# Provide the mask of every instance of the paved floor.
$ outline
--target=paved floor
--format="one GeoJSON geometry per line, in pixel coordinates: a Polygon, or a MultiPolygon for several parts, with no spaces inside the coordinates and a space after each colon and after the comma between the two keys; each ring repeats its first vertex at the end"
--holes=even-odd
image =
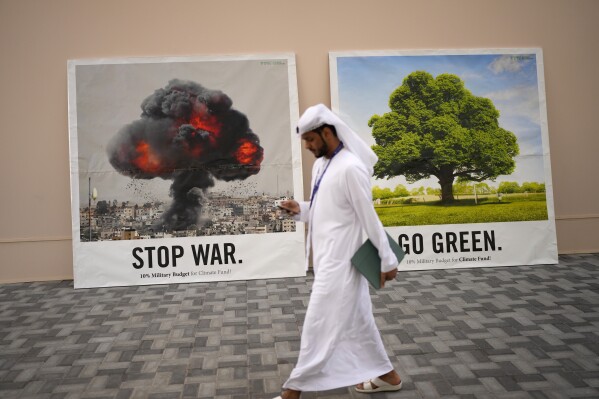
{"type": "MultiPolygon", "coordinates": [[[[0,285],[0,398],[270,398],[276,396],[298,357],[300,333],[313,277],[235,282],[162,285],[75,290],[71,281],[0,285]]],[[[390,356],[405,381],[400,393],[364,395],[347,388],[306,394],[302,398],[599,398],[599,254],[560,256],[559,265],[402,272],[395,283],[372,295],[376,318],[390,356]]]]}

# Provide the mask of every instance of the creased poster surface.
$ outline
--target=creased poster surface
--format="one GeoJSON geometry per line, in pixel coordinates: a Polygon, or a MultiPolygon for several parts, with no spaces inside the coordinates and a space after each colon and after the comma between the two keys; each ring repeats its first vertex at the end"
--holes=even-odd
{"type": "Polygon", "coordinates": [[[396,238],[407,254],[400,268],[406,270],[558,263],[544,87],[542,51],[538,49],[477,49],[473,50],[450,50],[330,52],[332,108],[370,144],[379,157],[372,180],[375,209],[388,232],[396,238]]]}
{"type": "Polygon", "coordinates": [[[304,275],[304,231],[277,209],[276,201],[286,198],[303,198],[299,142],[292,139],[298,116],[295,58],[292,54],[74,60],[68,62],[70,154],[74,275],[76,288],[105,286],[271,278],[304,275]]]}

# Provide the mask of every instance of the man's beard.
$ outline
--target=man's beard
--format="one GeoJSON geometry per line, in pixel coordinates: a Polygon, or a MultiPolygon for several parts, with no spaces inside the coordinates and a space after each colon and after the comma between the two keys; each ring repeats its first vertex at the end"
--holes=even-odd
{"type": "Polygon", "coordinates": [[[320,158],[324,156],[328,153],[328,146],[324,140],[323,141],[323,146],[316,152],[314,154],[316,158],[320,158]]]}

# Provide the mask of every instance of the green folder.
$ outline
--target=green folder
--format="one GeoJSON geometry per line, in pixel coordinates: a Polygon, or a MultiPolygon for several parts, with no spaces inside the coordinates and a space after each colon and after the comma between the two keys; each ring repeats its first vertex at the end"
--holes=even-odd
{"type": "MultiPolygon", "coordinates": [[[[377,248],[373,245],[369,238],[355,253],[351,260],[352,264],[359,270],[375,289],[380,289],[381,287],[380,279],[381,269],[381,258],[379,257],[377,248]]],[[[400,263],[405,255],[403,250],[395,240],[387,233],[387,237],[391,248],[395,255],[400,263]]]]}

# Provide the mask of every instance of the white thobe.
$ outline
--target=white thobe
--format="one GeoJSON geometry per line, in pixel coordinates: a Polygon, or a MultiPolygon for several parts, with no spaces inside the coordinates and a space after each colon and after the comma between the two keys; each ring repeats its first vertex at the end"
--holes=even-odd
{"type": "MultiPolygon", "coordinates": [[[[382,261],[382,272],[390,271],[398,266],[397,258],[390,248],[384,230],[372,204],[370,178],[366,169],[356,156],[344,148],[331,159],[311,206],[309,202],[300,202],[301,211],[297,220],[309,223],[308,252],[311,244],[313,255],[314,281],[302,332],[299,360],[283,388],[304,391],[327,390],[356,384],[391,371],[393,367],[385,351],[382,340],[374,319],[367,280],[351,264],[351,258],[362,243],[362,229],[366,232],[378,251],[382,261]]],[[[312,173],[312,187],[325,168],[328,159],[322,156],[315,162],[312,173]]]]}

